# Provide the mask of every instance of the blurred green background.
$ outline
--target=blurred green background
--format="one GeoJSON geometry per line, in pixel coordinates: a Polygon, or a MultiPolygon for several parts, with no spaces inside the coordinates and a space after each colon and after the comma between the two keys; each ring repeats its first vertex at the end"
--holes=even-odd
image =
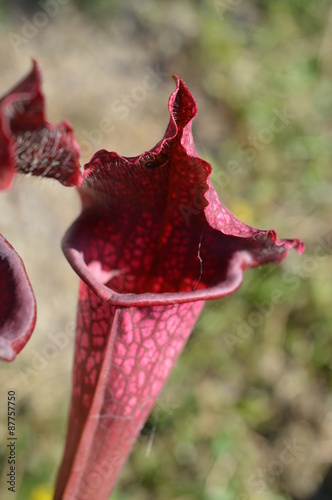
{"type": "MultiPolygon", "coordinates": [[[[207,304],[194,331],[138,441],[114,493],[113,500],[305,500],[317,489],[332,461],[331,335],[332,259],[331,197],[332,71],[332,7],[329,1],[290,0],[112,1],[64,0],[40,1],[1,1],[0,25],[1,90],[2,94],[29,71],[31,56],[43,63],[48,119],[53,123],[69,119],[82,145],[84,162],[98,149],[105,148],[130,157],[149,149],[161,138],[168,122],[167,99],[174,86],[168,75],[174,72],[183,78],[198,101],[198,114],[193,127],[198,152],[214,166],[213,180],[223,202],[243,221],[261,228],[275,227],[280,237],[299,237],[306,242],[306,252],[301,258],[294,251],[282,265],[247,271],[242,288],[230,298],[207,304]],[[146,75],[154,73],[157,85],[141,99],[134,98],[146,75]],[[115,112],[114,102],[129,97],[126,117],[115,112]],[[107,117],[115,125],[110,133],[100,133],[100,122],[107,117]]],[[[8,389],[16,388],[18,405],[18,491],[16,496],[5,491],[6,452],[2,447],[1,499],[50,500],[64,440],[69,399],[74,322],[78,282],[58,248],[61,236],[80,210],[76,193],[53,182],[19,178],[13,190],[0,196],[0,230],[22,255],[36,293],[39,313],[37,327],[31,340],[13,364],[1,366],[1,436],[6,436],[5,400],[8,389]],[[68,340],[65,344],[57,346],[58,333],[68,340]]]]}

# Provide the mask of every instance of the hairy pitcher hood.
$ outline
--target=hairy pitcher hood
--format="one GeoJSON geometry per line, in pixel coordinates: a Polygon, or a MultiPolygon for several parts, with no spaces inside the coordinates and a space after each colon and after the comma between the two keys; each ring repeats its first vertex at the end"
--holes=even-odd
{"type": "MultiPolygon", "coordinates": [[[[34,60],[31,72],[16,86],[0,99],[0,191],[10,189],[17,174],[25,174],[56,179],[65,186],[79,185],[81,181],[79,158],[79,147],[69,123],[65,121],[56,127],[46,121],[44,97],[41,87],[41,66],[34,60]]],[[[0,359],[11,362],[25,345],[30,337],[35,325],[36,317],[36,301],[23,262],[9,242],[0,233],[0,359]]],[[[2,218],[7,214],[1,214],[0,223],[2,218]]]]}

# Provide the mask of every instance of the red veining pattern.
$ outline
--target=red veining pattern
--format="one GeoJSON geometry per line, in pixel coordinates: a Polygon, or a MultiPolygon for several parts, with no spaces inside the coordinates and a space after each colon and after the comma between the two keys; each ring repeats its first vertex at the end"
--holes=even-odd
{"type": "Polygon", "coordinates": [[[80,288],[80,300],[75,358],[75,368],[70,422],[66,446],[68,450],[61,468],[58,481],[62,486],[57,489],[55,499],[65,498],[77,500],[107,498],[117,479],[119,473],[171,369],[183,347],[203,306],[203,302],[150,307],[116,308],[93,294],[83,282],[80,288]],[[65,492],[61,488],[68,482],[65,492]]]}
{"type": "Polygon", "coordinates": [[[135,158],[127,158],[105,150],[98,152],[86,166],[81,194],[83,203],[82,213],[64,237],[63,249],[71,265],[82,279],[80,290],[72,404],[65,452],[57,483],[55,499],[91,499],[106,500],[138,434],[158,394],[189,335],[205,300],[230,295],[240,286],[244,269],[266,263],[282,261],[290,248],[295,247],[301,253],[304,245],[298,240],[278,240],[274,230],[264,231],[249,227],[238,220],[222,205],[209,181],[211,166],[196,154],[191,132],[191,122],[196,113],[196,102],[182,80],[175,77],[177,85],[169,100],[170,121],[163,139],[152,149],[135,158]]]}

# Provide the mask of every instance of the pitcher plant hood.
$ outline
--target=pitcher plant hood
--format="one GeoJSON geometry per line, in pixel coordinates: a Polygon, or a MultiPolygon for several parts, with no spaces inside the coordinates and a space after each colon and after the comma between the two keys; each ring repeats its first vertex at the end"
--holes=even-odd
{"type": "Polygon", "coordinates": [[[29,75],[4,96],[0,100],[0,190],[8,189],[12,184],[16,173],[20,173],[53,178],[66,186],[80,185],[81,180],[79,157],[80,149],[69,123],[64,121],[56,127],[45,121],[44,96],[41,89],[41,66],[33,60],[33,67],[29,75]]]}
{"type": "Polygon", "coordinates": [[[115,153],[104,150],[97,152],[85,167],[83,187],[81,191],[83,206],[82,214],[68,231],[63,242],[63,249],[72,267],[97,295],[115,305],[135,305],[170,304],[224,297],[240,286],[244,269],[272,262],[281,262],[286,256],[290,248],[296,248],[300,254],[304,247],[300,240],[278,239],[275,230],[259,230],[240,222],[220,201],[209,179],[212,169],[211,165],[199,157],[195,150],[191,129],[191,123],[197,112],[196,102],[181,79],[174,76],[177,86],[169,100],[170,121],[163,139],[151,150],[136,157],[123,157],[115,153]]]}

